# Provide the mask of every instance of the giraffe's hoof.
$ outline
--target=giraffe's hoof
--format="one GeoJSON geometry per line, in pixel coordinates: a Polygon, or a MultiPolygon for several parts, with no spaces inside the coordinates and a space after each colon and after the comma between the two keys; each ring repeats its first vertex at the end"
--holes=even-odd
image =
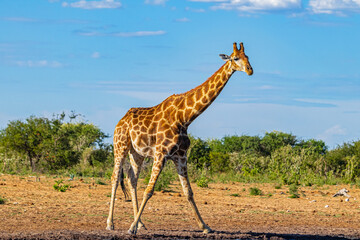
{"type": "Polygon", "coordinates": [[[214,231],[209,227],[207,225],[203,231],[203,233],[208,234],[208,233],[212,233],[214,231]]]}
{"type": "Polygon", "coordinates": [[[137,230],[140,230],[142,228],[146,230],[147,230],[147,229],[144,224],[143,222],[142,224],[141,220],[138,224],[138,226],[137,230]]]}
{"type": "Polygon", "coordinates": [[[108,225],[106,228],[106,230],[114,230],[114,226],[112,225],[108,225]]]}
{"type": "Polygon", "coordinates": [[[129,230],[128,229],[128,233],[132,235],[136,235],[138,227],[139,224],[132,224],[129,230]]]}

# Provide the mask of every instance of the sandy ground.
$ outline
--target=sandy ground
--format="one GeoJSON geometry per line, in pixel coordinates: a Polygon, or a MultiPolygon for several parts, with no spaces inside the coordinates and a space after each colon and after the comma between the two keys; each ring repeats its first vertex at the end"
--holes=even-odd
{"type": "MultiPolygon", "coordinates": [[[[142,219],[148,230],[140,230],[136,236],[127,235],[127,231],[133,220],[132,202],[125,202],[120,189],[115,207],[115,231],[105,231],[110,198],[111,186],[109,181],[105,181],[107,185],[98,185],[94,179],[88,178],[65,181],[71,188],[65,192],[57,192],[53,188],[56,178],[43,176],[38,179],[31,176],[22,176],[0,175],[0,197],[7,199],[5,204],[0,204],[0,239],[360,239],[360,190],[350,185],[299,187],[300,198],[294,199],[289,198],[288,185],[276,190],[274,184],[248,184],[240,183],[218,184],[209,184],[209,188],[200,188],[192,184],[197,204],[204,221],[216,232],[206,235],[201,232],[196,225],[193,213],[182,192],[179,182],[172,183],[170,191],[155,193],[148,203],[143,214],[142,219]],[[332,197],[332,195],[342,188],[347,188],[351,196],[346,202],[346,197],[332,197]],[[263,196],[250,196],[249,187],[256,187],[262,190],[263,196]]],[[[139,195],[140,201],[145,186],[140,179],[139,184],[139,195]]]]}

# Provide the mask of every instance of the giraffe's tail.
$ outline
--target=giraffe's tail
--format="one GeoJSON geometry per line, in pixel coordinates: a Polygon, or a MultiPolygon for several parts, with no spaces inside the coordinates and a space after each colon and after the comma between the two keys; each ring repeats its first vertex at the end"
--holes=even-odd
{"type": "Polygon", "coordinates": [[[121,188],[124,194],[125,200],[125,202],[127,202],[131,201],[131,198],[129,197],[129,193],[124,183],[124,172],[123,168],[121,168],[120,179],[119,178],[121,188]]]}

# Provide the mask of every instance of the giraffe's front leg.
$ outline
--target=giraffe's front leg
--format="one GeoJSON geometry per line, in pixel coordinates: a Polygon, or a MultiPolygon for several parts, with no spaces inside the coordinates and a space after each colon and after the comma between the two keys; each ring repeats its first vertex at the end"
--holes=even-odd
{"type": "Polygon", "coordinates": [[[118,186],[121,168],[122,168],[122,159],[117,159],[115,162],[115,164],[112,177],[112,189],[111,196],[109,213],[107,221],[107,225],[106,230],[114,230],[113,215],[114,211],[115,201],[116,191],[118,186]]]}
{"type": "MultiPolygon", "coordinates": [[[[123,164],[126,158],[126,156],[128,152],[128,142],[123,142],[121,147],[115,148],[114,149],[114,168],[111,180],[112,184],[112,188],[109,213],[107,220],[107,225],[106,229],[109,230],[114,230],[113,216],[114,212],[115,200],[116,191],[119,183],[120,177],[120,173],[122,169],[123,164]]],[[[114,146],[116,145],[115,143],[114,146]]]]}

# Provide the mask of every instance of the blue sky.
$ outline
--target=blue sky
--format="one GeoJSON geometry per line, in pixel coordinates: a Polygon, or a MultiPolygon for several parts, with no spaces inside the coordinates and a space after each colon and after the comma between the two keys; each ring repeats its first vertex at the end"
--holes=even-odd
{"type": "Polygon", "coordinates": [[[235,73],[222,93],[209,109],[200,116],[189,128],[189,133],[202,138],[217,138],[235,134],[260,135],[275,130],[292,133],[303,139],[322,139],[331,147],[360,138],[360,0],[321,0],[315,1],[281,0],[140,0],[2,0],[0,4],[0,128],[4,128],[10,120],[24,119],[32,115],[49,117],[54,113],[76,111],[111,135],[115,125],[130,107],[143,107],[156,105],[171,94],[184,92],[200,84],[213,74],[223,63],[218,54],[231,54],[233,42],[244,42],[245,49],[254,70],[254,75],[248,76],[244,73],[235,73]]]}

